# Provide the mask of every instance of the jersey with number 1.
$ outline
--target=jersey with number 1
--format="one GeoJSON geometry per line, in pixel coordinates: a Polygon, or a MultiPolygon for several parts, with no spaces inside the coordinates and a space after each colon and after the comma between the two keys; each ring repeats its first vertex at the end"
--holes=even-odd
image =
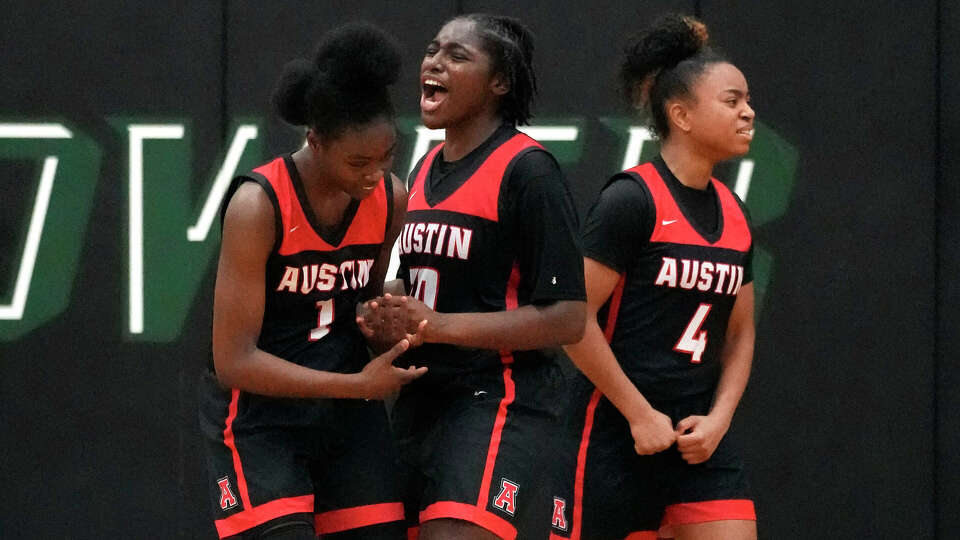
{"type": "MultiPolygon", "coordinates": [[[[713,391],[719,378],[720,366],[718,361],[730,315],[738,293],[750,275],[748,266],[752,239],[748,220],[735,194],[721,182],[711,178],[719,209],[717,230],[708,235],[699,231],[672,193],[661,173],[654,163],[646,163],[620,173],[645,186],[653,204],[655,215],[651,237],[637,239],[635,255],[626,265],[619,281],[600,316],[613,352],[626,373],[646,397],[657,399],[671,399],[713,391]]],[[[587,257],[597,246],[587,246],[587,257]]],[[[669,180],[679,183],[672,175],[669,180]]]]}
{"type": "Polygon", "coordinates": [[[288,155],[276,159],[239,178],[238,181],[255,181],[265,190],[274,207],[276,239],[265,269],[265,306],[258,348],[295,363],[323,371],[358,372],[369,359],[363,338],[356,326],[356,305],[364,288],[369,281],[374,262],[381,248],[392,217],[392,197],[390,180],[381,181],[370,195],[361,201],[352,200],[345,211],[341,224],[333,228],[321,227],[309,204],[304,186],[292,158],[288,155]]]}

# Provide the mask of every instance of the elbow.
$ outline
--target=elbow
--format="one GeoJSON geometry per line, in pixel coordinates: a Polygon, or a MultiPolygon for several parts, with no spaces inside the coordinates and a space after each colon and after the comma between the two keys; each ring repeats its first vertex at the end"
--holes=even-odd
{"type": "Polygon", "coordinates": [[[580,342],[583,338],[585,330],[586,314],[586,302],[576,301],[569,302],[562,302],[564,308],[559,311],[557,319],[554,324],[556,340],[558,345],[565,345],[574,344],[580,342]]]}
{"type": "Polygon", "coordinates": [[[234,351],[228,350],[214,346],[213,355],[215,375],[220,385],[225,388],[239,388],[242,384],[241,366],[239,364],[238,360],[241,356],[234,351]]]}

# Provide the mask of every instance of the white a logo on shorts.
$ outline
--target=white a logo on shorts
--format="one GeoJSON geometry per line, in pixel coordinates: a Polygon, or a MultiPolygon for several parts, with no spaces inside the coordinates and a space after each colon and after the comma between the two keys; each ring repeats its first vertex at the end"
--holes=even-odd
{"type": "Polygon", "coordinates": [[[216,481],[220,489],[220,508],[225,511],[233,508],[237,506],[237,499],[232,491],[228,477],[224,477],[216,481]]]}
{"type": "Polygon", "coordinates": [[[516,513],[516,499],[519,485],[505,478],[501,478],[501,489],[499,493],[493,501],[493,506],[503,511],[512,516],[516,513]]]}
{"type": "Polygon", "coordinates": [[[565,515],[566,503],[564,499],[558,497],[554,497],[553,502],[553,507],[552,526],[562,531],[567,531],[567,521],[565,515]]]}

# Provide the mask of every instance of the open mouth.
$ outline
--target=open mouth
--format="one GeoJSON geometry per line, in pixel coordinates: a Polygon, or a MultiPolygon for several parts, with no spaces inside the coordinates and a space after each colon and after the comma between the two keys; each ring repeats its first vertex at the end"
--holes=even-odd
{"type": "Polygon", "coordinates": [[[436,110],[446,97],[448,92],[445,86],[437,80],[428,78],[423,81],[422,87],[421,108],[423,112],[432,112],[436,110]]]}
{"type": "Polygon", "coordinates": [[[745,128],[743,129],[737,130],[737,134],[742,135],[750,139],[752,139],[754,135],[755,129],[753,128],[745,128]]]}

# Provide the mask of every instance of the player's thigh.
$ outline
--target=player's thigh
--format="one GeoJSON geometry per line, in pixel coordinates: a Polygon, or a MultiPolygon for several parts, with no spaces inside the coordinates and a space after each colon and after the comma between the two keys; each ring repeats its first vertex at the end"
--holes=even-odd
{"type": "Polygon", "coordinates": [[[756,521],[750,520],[723,520],[701,523],[680,524],[672,526],[675,540],[757,540],[757,534],[756,521]]]}
{"type": "Polygon", "coordinates": [[[460,520],[450,519],[435,519],[425,523],[420,527],[419,540],[500,540],[499,536],[475,524],[460,520]]]}

